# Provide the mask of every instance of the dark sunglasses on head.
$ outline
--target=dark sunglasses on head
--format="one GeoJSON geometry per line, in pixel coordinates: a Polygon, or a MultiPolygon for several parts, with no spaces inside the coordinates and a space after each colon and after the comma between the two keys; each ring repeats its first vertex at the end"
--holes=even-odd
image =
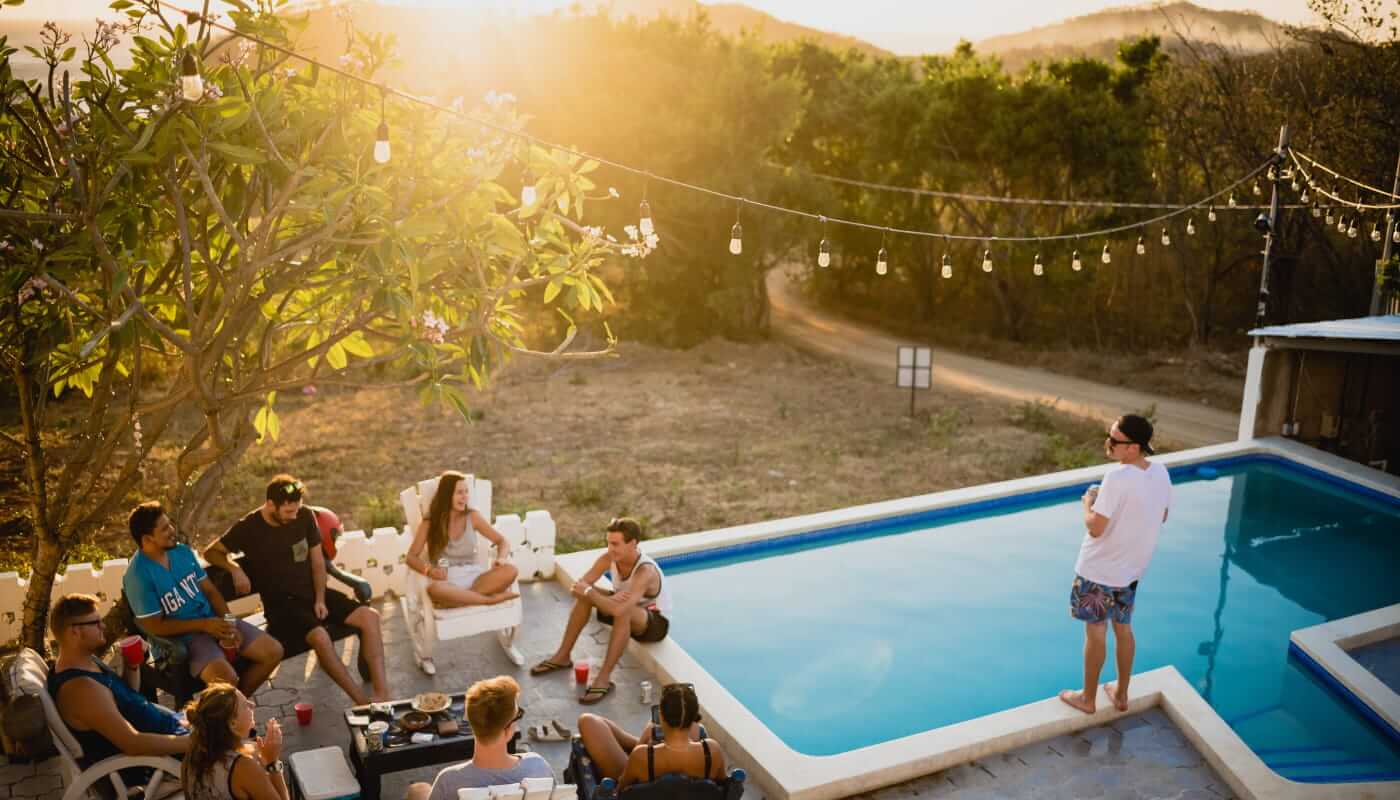
{"type": "Polygon", "coordinates": [[[283,490],[289,496],[301,493],[304,487],[301,481],[284,485],[283,490]]]}

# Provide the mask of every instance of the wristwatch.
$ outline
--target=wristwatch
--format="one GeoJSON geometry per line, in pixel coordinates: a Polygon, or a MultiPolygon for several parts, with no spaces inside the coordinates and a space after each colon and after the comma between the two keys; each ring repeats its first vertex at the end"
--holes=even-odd
{"type": "Polygon", "coordinates": [[[284,774],[285,765],[281,760],[277,760],[264,766],[269,775],[274,773],[280,775],[284,774]]]}

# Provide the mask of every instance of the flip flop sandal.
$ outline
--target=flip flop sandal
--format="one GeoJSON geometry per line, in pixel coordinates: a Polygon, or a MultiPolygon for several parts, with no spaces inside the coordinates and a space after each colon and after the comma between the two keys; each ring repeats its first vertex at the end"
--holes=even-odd
{"type": "Polygon", "coordinates": [[[588,687],[579,698],[579,703],[587,705],[592,705],[600,702],[608,696],[615,688],[615,683],[610,681],[607,687],[588,687]]]}
{"type": "Polygon", "coordinates": [[[569,668],[573,666],[572,662],[564,664],[557,663],[550,660],[546,659],[533,666],[530,670],[530,676],[541,676],[552,672],[569,668]]]}
{"type": "Polygon", "coordinates": [[[569,740],[561,736],[544,723],[537,726],[533,725],[527,729],[528,736],[532,741],[541,742],[563,742],[569,740]]]}
{"type": "Polygon", "coordinates": [[[573,734],[572,730],[557,719],[552,719],[550,723],[562,739],[563,740],[568,740],[572,738],[573,734]]]}

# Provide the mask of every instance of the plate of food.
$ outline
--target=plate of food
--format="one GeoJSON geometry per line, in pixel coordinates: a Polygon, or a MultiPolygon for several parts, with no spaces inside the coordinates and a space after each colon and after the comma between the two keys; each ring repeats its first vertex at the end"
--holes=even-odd
{"type": "Polygon", "coordinates": [[[398,720],[399,727],[404,731],[411,732],[415,732],[420,731],[428,727],[432,723],[432,718],[428,713],[419,711],[410,711],[403,714],[398,720]]]}
{"type": "Polygon", "coordinates": [[[447,710],[451,704],[449,695],[439,692],[425,692],[414,696],[411,706],[413,710],[429,714],[435,713],[447,710]]]}

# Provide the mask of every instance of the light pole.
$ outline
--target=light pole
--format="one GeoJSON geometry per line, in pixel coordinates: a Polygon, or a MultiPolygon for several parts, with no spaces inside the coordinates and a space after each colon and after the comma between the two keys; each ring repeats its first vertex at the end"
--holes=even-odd
{"type": "Polygon", "coordinates": [[[1269,294],[1270,260],[1278,225],[1280,198],[1279,184],[1280,178],[1280,166],[1285,163],[1285,154],[1289,144],[1289,126],[1285,124],[1281,127],[1279,141],[1271,167],[1272,175],[1272,190],[1270,207],[1267,218],[1262,215],[1256,221],[1256,226],[1265,236],[1261,277],[1256,316],[1256,328],[1263,327],[1267,319],[1269,307],[1269,294]]]}
{"type": "MultiPolygon", "coordinates": [[[[1392,245],[1397,225],[1398,209],[1388,209],[1387,214],[1387,227],[1383,243],[1382,255],[1376,266],[1375,281],[1373,285],[1369,312],[1369,316],[1376,316],[1381,314],[1382,299],[1382,279],[1390,259],[1392,251],[1392,245]]],[[[1386,204],[1392,206],[1400,193],[1400,154],[1398,154],[1396,171],[1391,194],[1386,204]]]]}

